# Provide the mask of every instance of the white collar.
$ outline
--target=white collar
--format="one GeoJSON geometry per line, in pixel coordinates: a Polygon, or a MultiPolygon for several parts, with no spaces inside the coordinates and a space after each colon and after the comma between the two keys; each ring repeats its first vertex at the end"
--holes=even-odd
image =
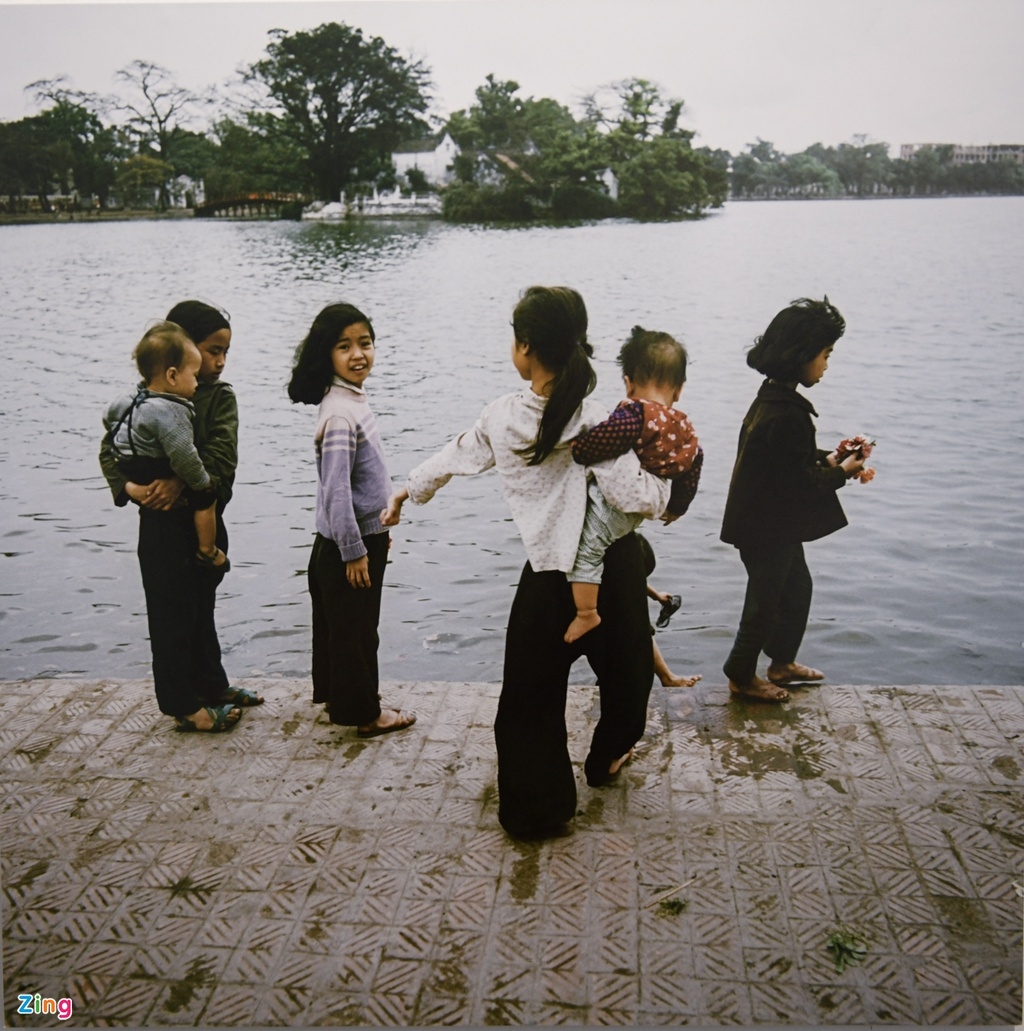
{"type": "Polygon", "coordinates": [[[361,387],[355,385],[345,380],[336,374],[335,374],[332,380],[332,386],[338,386],[343,387],[359,395],[366,396],[366,391],[361,387]]]}

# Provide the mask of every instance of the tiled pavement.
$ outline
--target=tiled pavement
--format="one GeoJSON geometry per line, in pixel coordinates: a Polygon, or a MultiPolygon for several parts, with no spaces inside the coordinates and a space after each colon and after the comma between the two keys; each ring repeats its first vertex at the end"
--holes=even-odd
{"type": "MultiPolygon", "coordinates": [[[[300,680],[244,681],[269,698],[228,735],[177,734],[157,711],[147,682],[55,680],[0,684],[4,1007],[8,1024],[59,1023],[14,1013],[18,992],[74,999],[73,1025],[226,1026],[569,1024],[689,1025],[1014,1024],[1021,1022],[1022,903],[1013,885],[1024,883],[1024,687],[824,687],[797,691],[786,707],[738,705],[719,684],[654,694],[644,744],[613,786],[594,790],[582,784],[574,834],[547,843],[513,843],[497,826],[492,725],[496,685],[421,683],[387,685],[386,699],[416,708],[421,720],[410,732],[365,741],[326,722],[300,680]],[[837,974],[825,940],[842,924],[868,943],[864,961],[837,974]]],[[[594,716],[595,689],[570,690],[570,737],[574,759],[581,763],[594,716]]]]}

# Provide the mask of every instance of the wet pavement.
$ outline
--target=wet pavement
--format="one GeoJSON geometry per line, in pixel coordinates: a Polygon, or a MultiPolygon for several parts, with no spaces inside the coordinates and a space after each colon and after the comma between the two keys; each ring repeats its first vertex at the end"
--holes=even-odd
{"type": "Polygon", "coordinates": [[[57,680],[0,683],[4,1011],[8,1025],[59,1025],[57,1017],[17,1015],[18,993],[73,999],[73,1026],[522,1025],[1011,1025],[1021,1023],[1022,902],[1014,886],[1024,883],[1024,687],[826,687],[796,690],[788,706],[743,705],[714,683],[653,694],[646,738],[612,786],[588,789],[580,769],[595,716],[596,689],[570,687],[569,744],[578,773],[579,801],[573,834],[543,843],[514,842],[497,825],[492,725],[499,687],[489,684],[405,683],[385,685],[385,701],[416,709],[420,720],[411,731],[366,740],[328,723],[304,680],[244,680],[268,697],[229,734],[178,734],[158,711],[148,682],[57,680]],[[843,931],[866,951],[840,973],[827,942],[843,931]]]}

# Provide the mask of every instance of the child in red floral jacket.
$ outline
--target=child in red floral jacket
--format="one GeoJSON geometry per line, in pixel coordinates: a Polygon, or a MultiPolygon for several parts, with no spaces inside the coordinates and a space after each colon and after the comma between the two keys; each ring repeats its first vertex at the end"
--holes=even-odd
{"type": "MultiPolygon", "coordinates": [[[[646,471],[672,481],[670,500],[661,521],[669,524],[686,512],[696,492],[704,455],[688,416],[673,407],[685,383],[687,356],[684,347],[668,334],[635,326],[618,357],[628,395],[608,418],[571,442],[575,462],[588,465],[621,455],[632,448],[646,471]]],[[[610,544],[634,530],[644,517],[622,512],[610,505],[592,479],[588,486],[588,506],[575,564],[567,577],[572,586],[576,614],[563,639],[570,644],[600,624],[601,618],[597,610],[604,553],[610,544]]]]}

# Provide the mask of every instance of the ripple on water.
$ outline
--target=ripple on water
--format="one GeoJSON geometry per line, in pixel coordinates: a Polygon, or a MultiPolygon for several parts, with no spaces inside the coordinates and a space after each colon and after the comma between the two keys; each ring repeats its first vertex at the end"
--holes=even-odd
{"type": "MultiPolygon", "coordinates": [[[[233,567],[219,595],[219,626],[231,673],[307,671],[309,622],[305,575],[315,505],[314,409],[289,403],[284,388],[295,348],[318,308],[335,299],[353,300],[373,317],[380,347],[370,390],[395,480],[473,420],[486,402],[519,385],[508,359],[511,309],[521,288],[533,282],[571,282],[588,300],[599,381],[596,397],[611,408],[622,393],[614,354],[636,321],[683,335],[692,359],[683,399],[708,454],[701,489],[685,520],[644,528],[659,558],[653,584],[684,596],[684,608],[658,640],[670,663],[716,676],[743,604],[744,574],[736,552],[717,539],[740,420],[758,386],[742,356],[775,311],[794,296],[830,294],[849,322],[825,381],[811,393],[823,445],[857,431],[877,438],[875,482],[842,490],[850,527],[806,548],[816,591],[804,651],[835,682],[1007,683],[1021,681],[1022,482],[1014,475],[1022,435],[1020,337],[1024,306],[1015,271],[1024,265],[1021,197],[966,200],[732,205],[703,222],[486,230],[433,223],[140,223],[17,227],[18,246],[0,250],[2,279],[18,303],[5,328],[23,346],[0,353],[0,407],[10,416],[0,468],[4,503],[2,676],[36,676],[39,647],[56,648],[49,673],[137,674],[149,661],[133,511],[115,509],[95,466],[102,407],[134,384],[130,352],[145,326],[184,296],[206,297],[231,311],[235,335],[227,375],[238,393],[241,417],[239,478],[228,516],[233,567]],[[73,335],[52,329],[73,322],[73,335]]],[[[408,506],[394,539],[381,625],[381,673],[385,677],[498,680],[501,675],[504,626],[524,556],[495,474],[450,483],[429,506],[408,506]]]]}

